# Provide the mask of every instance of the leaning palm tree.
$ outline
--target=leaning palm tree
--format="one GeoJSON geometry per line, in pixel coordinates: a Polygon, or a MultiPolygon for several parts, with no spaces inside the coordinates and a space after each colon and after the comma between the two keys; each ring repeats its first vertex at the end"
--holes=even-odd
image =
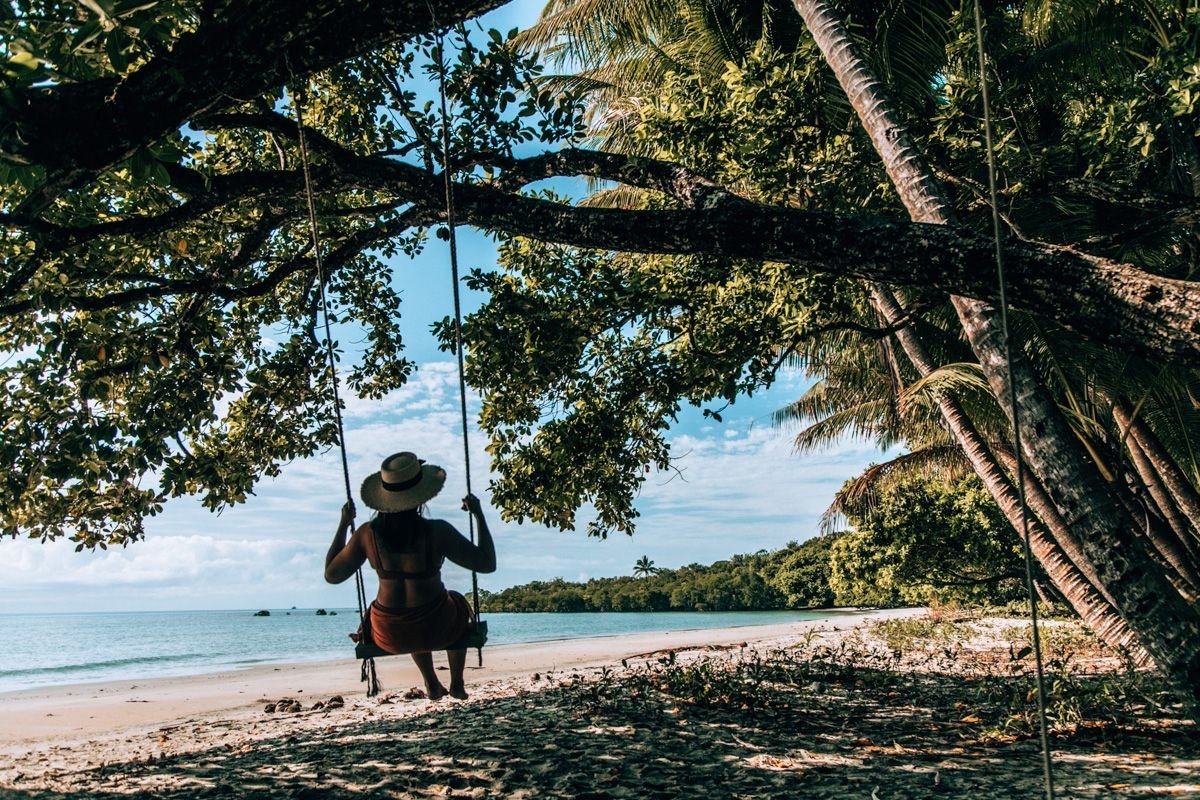
{"type": "MultiPolygon", "coordinates": [[[[966,297],[952,297],[960,321],[998,399],[1011,420],[1015,412],[1007,388],[1022,399],[1021,416],[1022,452],[1034,477],[1039,477],[1055,509],[1072,529],[1121,614],[1160,667],[1186,695],[1200,696],[1200,615],[1166,579],[1134,533],[1138,530],[1132,517],[1116,503],[1095,468],[1080,451],[1051,394],[1018,349],[1005,351],[1001,319],[992,306],[966,297]]],[[[823,0],[796,0],[797,9],[857,113],[913,221],[946,224],[952,222],[953,208],[883,89],[834,10],[823,0]]],[[[900,332],[900,340],[913,363],[922,362],[921,346],[910,328],[900,332]]],[[[891,319],[887,302],[894,299],[887,290],[879,286],[873,291],[877,306],[891,319]]],[[[947,423],[955,425],[947,408],[947,423]]]]}
{"type": "MultiPolygon", "coordinates": [[[[884,341],[869,343],[840,334],[839,345],[817,361],[821,378],[799,399],[775,414],[776,425],[804,425],[794,442],[801,453],[827,446],[849,435],[869,438],[884,449],[904,442],[911,452],[870,469],[838,493],[825,516],[826,525],[838,522],[846,505],[870,506],[871,498],[893,481],[915,472],[949,478],[974,469],[1016,531],[1022,530],[1021,500],[1001,460],[1011,449],[1004,417],[977,365],[963,364],[935,367],[923,343],[909,332],[906,344],[911,360],[899,359],[884,341]]],[[[1137,650],[1137,638],[1104,591],[1102,582],[1039,486],[1026,475],[1026,490],[1037,515],[1030,527],[1031,550],[1061,594],[1100,639],[1116,649],[1137,650]]],[[[898,312],[884,290],[877,290],[881,312],[894,316],[898,312]]]]}

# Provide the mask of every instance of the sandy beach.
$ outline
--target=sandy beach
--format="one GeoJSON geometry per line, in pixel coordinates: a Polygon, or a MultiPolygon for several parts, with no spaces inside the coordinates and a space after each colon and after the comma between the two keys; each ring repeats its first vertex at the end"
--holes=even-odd
{"type": "MultiPolygon", "coordinates": [[[[895,610],[778,625],[634,635],[488,647],[482,668],[468,669],[469,700],[431,703],[409,691],[419,685],[418,673],[405,656],[378,661],[384,693],[367,699],[354,661],[264,666],[229,673],[36,689],[0,695],[0,797],[145,795],[161,797],[689,797],[930,797],[947,792],[991,797],[1036,796],[1042,790],[1037,738],[1015,722],[995,689],[966,689],[982,678],[949,674],[936,646],[906,662],[870,636],[880,619],[920,618],[923,610],[895,610]]],[[[1200,739],[1193,724],[1178,713],[1151,708],[1142,719],[1061,721],[1051,742],[1062,797],[1163,794],[1200,797],[1200,739]]],[[[956,653],[954,663],[1002,665],[1005,645],[996,627],[966,656],[956,653]]]]}

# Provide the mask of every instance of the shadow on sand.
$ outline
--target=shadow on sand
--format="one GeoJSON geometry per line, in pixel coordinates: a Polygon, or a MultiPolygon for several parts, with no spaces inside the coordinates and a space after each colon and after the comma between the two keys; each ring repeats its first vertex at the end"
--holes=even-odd
{"type": "MultiPolygon", "coordinates": [[[[667,696],[630,700],[629,684],[607,677],[608,695],[588,681],[510,698],[469,702],[418,716],[290,734],[233,747],[164,757],[152,763],[118,763],[54,776],[50,784],[60,791],[23,791],[19,783],[0,792],[6,798],[108,798],[121,793],[178,800],[201,798],[360,798],[364,797],[515,798],[818,798],[1039,797],[1042,793],[1042,767],[1036,738],[981,738],[979,720],[962,714],[963,678],[909,674],[901,680],[814,683],[804,689],[802,702],[752,709],[733,704],[689,705],[667,696]]],[[[1195,727],[1183,722],[1163,728],[1095,724],[1053,737],[1058,795],[1080,798],[1157,794],[1200,797],[1200,742],[1195,727]]]]}

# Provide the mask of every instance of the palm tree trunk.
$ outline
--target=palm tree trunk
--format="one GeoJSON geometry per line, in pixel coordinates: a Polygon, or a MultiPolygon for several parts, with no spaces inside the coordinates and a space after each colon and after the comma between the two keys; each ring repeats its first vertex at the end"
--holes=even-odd
{"type": "MultiPolygon", "coordinates": [[[[1049,392],[1019,353],[1007,358],[999,316],[991,304],[956,296],[950,298],[992,389],[1011,421],[1015,410],[1009,400],[1005,378],[1012,381],[1021,408],[1023,455],[1070,527],[1076,531],[1082,545],[1121,614],[1158,665],[1184,694],[1200,700],[1200,615],[1175,590],[1133,535],[1132,519],[1112,499],[1094,467],[1085,460],[1049,392]]],[[[865,61],[857,53],[841,21],[825,0],[795,0],[795,5],[851,103],[881,157],[886,170],[914,221],[947,224],[952,220],[950,204],[865,61]]]]}
{"type": "Polygon", "coordinates": [[[1189,548],[1189,522],[1177,507],[1154,465],[1136,437],[1129,433],[1128,416],[1119,414],[1114,406],[1114,417],[1118,422],[1118,429],[1126,441],[1126,448],[1137,475],[1161,517],[1161,521],[1153,517],[1147,517],[1145,528],[1146,534],[1159,553],[1187,586],[1183,592],[1194,600],[1200,588],[1200,576],[1194,551],[1189,548]],[[1123,416],[1127,424],[1120,423],[1123,416]]]}
{"type": "Polygon", "coordinates": [[[1190,537],[1193,545],[1200,530],[1200,495],[1173,458],[1166,452],[1158,438],[1142,418],[1135,416],[1124,403],[1113,403],[1113,416],[1122,434],[1127,430],[1129,435],[1141,449],[1175,501],[1179,510],[1190,523],[1190,537]]]}
{"type": "MultiPolygon", "coordinates": [[[[1057,539],[1072,539],[1065,530],[1056,531],[1061,536],[1053,536],[1038,518],[1032,515],[1028,519],[1031,551],[1068,603],[1101,640],[1117,651],[1130,651],[1138,661],[1144,661],[1136,635],[1098,587],[1102,585],[1089,561],[1077,553],[1072,559],[1057,539]]],[[[1023,533],[1022,514],[1019,494],[981,435],[957,401],[944,393],[938,399],[939,409],[949,429],[970,463],[1018,535],[1023,533]]],[[[905,353],[922,376],[930,374],[937,367],[910,325],[897,331],[897,337],[905,353]]],[[[904,316],[892,293],[878,286],[871,286],[872,299],[886,323],[891,325],[904,316]]],[[[1043,516],[1048,526],[1062,521],[1056,510],[1043,516]]],[[[1028,491],[1033,481],[1031,476],[1026,476],[1027,495],[1034,501],[1039,495],[1028,491]]]]}
{"type": "Polygon", "coordinates": [[[1139,510],[1143,516],[1143,533],[1165,563],[1169,578],[1184,597],[1193,603],[1199,598],[1200,582],[1191,554],[1186,547],[1186,522],[1179,513],[1144,453],[1135,441],[1131,439],[1127,442],[1127,449],[1139,481],[1149,498],[1137,498],[1135,502],[1141,506],[1139,510]]]}

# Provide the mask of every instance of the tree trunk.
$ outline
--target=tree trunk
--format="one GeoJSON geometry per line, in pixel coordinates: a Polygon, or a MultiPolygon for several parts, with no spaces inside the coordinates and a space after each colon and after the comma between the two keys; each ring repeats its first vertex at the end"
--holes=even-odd
{"type": "MultiPolygon", "coordinates": [[[[1186,517],[1179,511],[1156,469],[1137,439],[1128,432],[1128,425],[1118,421],[1118,428],[1125,440],[1127,451],[1137,474],[1155,508],[1160,512],[1161,520],[1148,515],[1145,527],[1146,534],[1158,552],[1188,586],[1182,591],[1194,601],[1200,586],[1200,575],[1196,567],[1195,553],[1189,547],[1190,534],[1186,517]]],[[[1114,418],[1119,417],[1114,407],[1114,418]]]]}
{"type": "MultiPolygon", "coordinates": [[[[1180,691],[1200,700],[1200,616],[1178,593],[1140,545],[1128,515],[1113,500],[1095,468],[1086,461],[1052,397],[1018,352],[1007,358],[999,313],[989,304],[956,296],[951,299],[990,385],[1010,420],[1015,417],[1006,382],[1011,380],[1021,413],[1022,454],[1069,526],[1078,534],[1080,542],[1121,614],[1158,665],[1180,691]]],[[[864,59],[859,57],[839,18],[824,0],[795,0],[795,5],[846,94],[883,161],[884,166],[913,220],[944,224],[951,222],[952,208],[864,59]]]]}
{"type": "Polygon", "coordinates": [[[1197,573],[1194,562],[1186,544],[1186,521],[1179,513],[1144,453],[1135,441],[1131,439],[1127,442],[1127,450],[1133,463],[1137,478],[1145,493],[1135,499],[1133,504],[1137,507],[1134,516],[1142,515],[1143,533],[1161,558],[1170,579],[1183,596],[1191,602],[1196,602],[1200,588],[1200,577],[1197,573]]]}
{"type": "Polygon", "coordinates": [[[1142,418],[1134,416],[1124,403],[1113,403],[1113,416],[1122,434],[1128,429],[1128,436],[1135,441],[1150,462],[1154,470],[1168,489],[1178,508],[1190,524],[1190,546],[1197,544],[1197,535],[1200,531],[1200,495],[1172,457],[1166,452],[1158,438],[1142,418]]]}
{"type": "MultiPolygon", "coordinates": [[[[1056,539],[1072,540],[1071,536],[1052,536],[1040,520],[1031,514],[1027,516],[1031,551],[1063,596],[1101,641],[1118,651],[1130,651],[1136,660],[1145,661],[1134,632],[1114,608],[1111,600],[1097,588],[1102,586],[1089,561],[1076,555],[1074,561],[1056,539]]],[[[1018,535],[1023,536],[1022,511],[1018,492],[965,412],[954,398],[944,394],[938,398],[939,409],[951,433],[962,448],[968,460],[1018,535]]],[[[897,331],[897,338],[909,359],[923,377],[937,368],[910,325],[897,331]]],[[[871,286],[872,299],[887,324],[895,324],[904,314],[891,293],[881,287],[871,286]]],[[[1062,523],[1056,511],[1043,517],[1048,524],[1062,523]]],[[[1034,494],[1029,491],[1033,476],[1026,476],[1027,496],[1033,498],[1034,494]]]]}

